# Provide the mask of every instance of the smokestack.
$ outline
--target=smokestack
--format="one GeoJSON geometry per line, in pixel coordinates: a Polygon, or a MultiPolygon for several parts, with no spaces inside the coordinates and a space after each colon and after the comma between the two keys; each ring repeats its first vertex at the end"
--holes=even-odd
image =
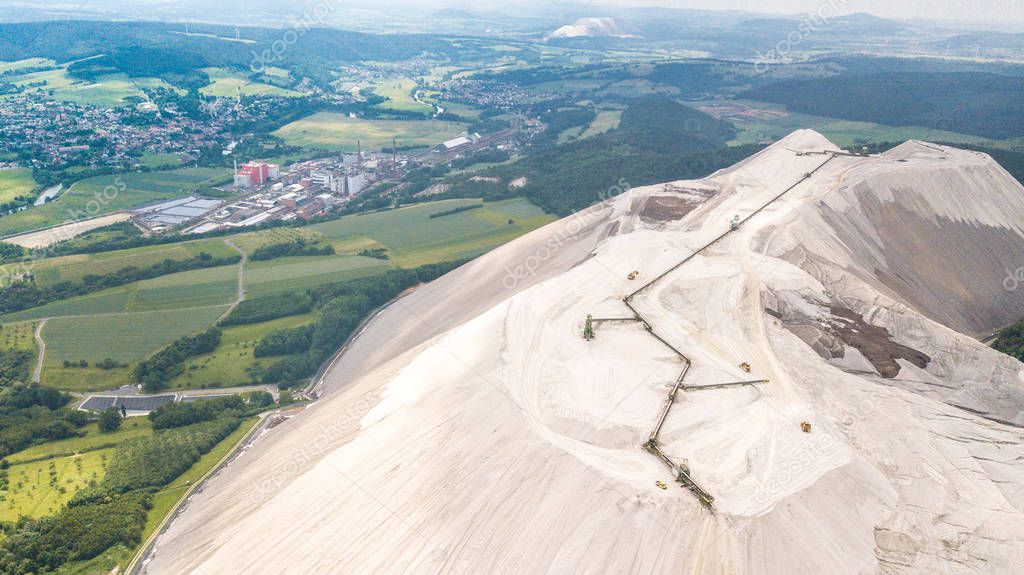
{"type": "Polygon", "coordinates": [[[363,160],[363,159],[361,151],[361,140],[357,138],[357,165],[362,168],[363,160]]]}
{"type": "Polygon", "coordinates": [[[396,138],[393,137],[393,145],[392,149],[393,153],[393,165],[394,169],[397,169],[397,143],[396,138]]]}

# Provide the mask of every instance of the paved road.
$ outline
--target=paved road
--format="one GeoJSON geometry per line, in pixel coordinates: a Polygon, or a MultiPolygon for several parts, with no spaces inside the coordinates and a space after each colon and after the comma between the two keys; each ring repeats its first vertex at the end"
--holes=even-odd
{"type": "Polygon", "coordinates": [[[247,261],[247,253],[240,248],[230,239],[224,239],[223,242],[238,252],[241,256],[238,266],[238,282],[237,295],[235,300],[224,314],[218,319],[223,319],[230,315],[239,304],[245,300],[245,289],[244,277],[245,265],[247,261]]]}
{"type": "Polygon", "coordinates": [[[40,382],[46,347],[44,339],[42,337],[42,331],[48,319],[42,319],[39,323],[34,334],[34,338],[38,347],[37,361],[35,369],[32,376],[32,380],[35,384],[40,382]]]}

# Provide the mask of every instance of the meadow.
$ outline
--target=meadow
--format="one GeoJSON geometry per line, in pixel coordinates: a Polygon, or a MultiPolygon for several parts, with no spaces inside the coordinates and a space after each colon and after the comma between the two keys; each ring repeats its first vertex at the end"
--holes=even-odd
{"type": "Polygon", "coordinates": [[[200,89],[201,93],[217,97],[236,98],[239,93],[244,96],[257,95],[270,95],[290,97],[303,96],[299,92],[269,84],[255,81],[242,74],[221,68],[204,68],[203,70],[209,77],[212,83],[200,89]]]}
{"type": "Polygon", "coordinates": [[[394,110],[427,114],[433,113],[433,107],[427,104],[416,101],[413,95],[418,88],[417,82],[407,78],[392,78],[373,85],[368,90],[379,96],[387,98],[386,102],[379,104],[377,108],[388,110],[394,110]]]}
{"type": "Polygon", "coordinates": [[[248,263],[246,267],[245,287],[248,298],[290,291],[300,291],[326,283],[336,282],[374,275],[392,267],[388,261],[368,257],[345,255],[334,256],[292,257],[248,263]]]}
{"type": "Polygon", "coordinates": [[[465,130],[465,124],[435,120],[385,120],[354,118],[338,113],[320,112],[286,125],[276,131],[274,135],[281,137],[290,145],[334,151],[355,151],[359,139],[364,150],[377,150],[391,146],[394,137],[399,146],[432,146],[454,137],[465,130]]]}
{"type": "Polygon", "coordinates": [[[413,205],[395,210],[350,216],[313,226],[330,240],[348,240],[354,236],[367,237],[387,247],[392,262],[402,267],[413,267],[429,263],[473,257],[556,219],[525,199],[515,199],[483,203],[483,208],[470,210],[432,219],[430,215],[457,207],[482,203],[480,200],[456,199],[413,205]]]}
{"type": "Polygon", "coordinates": [[[320,242],[324,235],[308,228],[273,228],[273,229],[250,232],[232,236],[231,241],[248,255],[252,254],[256,249],[269,245],[294,242],[300,240],[310,243],[320,242]]]}
{"type": "Polygon", "coordinates": [[[33,58],[33,59],[7,63],[0,65],[0,73],[10,69],[12,75],[5,78],[6,82],[25,87],[25,93],[42,92],[49,92],[54,99],[99,107],[115,107],[124,105],[131,99],[144,100],[146,95],[143,89],[158,87],[172,89],[170,85],[160,79],[145,77],[131,78],[124,74],[112,74],[99,77],[93,82],[72,78],[67,71],[67,64],[58,65],[52,60],[33,58]],[[54,69],[17,74],[18,69],[41,67],[52,66],[54,69]]]}
{"type": "Polygon", "coordinates": [[[132,173],[88,178],[75,183],[57,199],[44,205],[0,218],[0,237],[110,213],[195,194],[202,195],[205,190],[230,178],[231,170],[216,168],[183,168],[174,170],[132,173]]]}
{"type": "Polygon", "coordinates": [[[102,480],[107,465],[114,452],[113,447],[79,454],[12,465],[7,469],[8,488],[0,492],[0,521],[15,522],[20,516],[39,517],[55,513],[80,490],[102,480]]]}
{"type": "Polygon", "coordinates": [[[237,264],[181,272],[111,288],[83,296],[75,297],[0,317],[1,321],[20,321],[30,319],[53,318],[105,314],[198,308],[227,305],[235,299],[237,288],[237,264]]]}
{"type": "Polygon", "coordinates": [[[46,459],[69,456],[112,447],[127,439],[147,435],[152,432],[152,426],[147,417],[133,417],[125,420],[117,431],[106,433],[99,432],[97,423],[90,423],[81,428],[84,436],[49,442],[31,447],[11,455],[6,458],[10,464],[34,462],[46,459]]]}
{"type": "Polygon", "coordinates": [[[238,253],[220,239],[207,239],[166,245],[149,246],[92,254],[80,254],[43,259],[35,262],[32,269],[37,285],[43,286],[65,281],[77,281],[87,274],[107,274],[129,266],[144,268],[168,259],[179,261],[195,257],[202,253],[206,253],[216,258],[232,256],[238,253]]]}
{"type": "Polygon", "coordinates": [[[36,322],[0,323],[0,349],[5,350],[20,350],[35,351],[34,333],[36,326],[36,322]]]}
{"type": "Polygon", "coordinates": [[[276,362],[281,358],[255,358],[252,350],[263,336],[274,330],[292,328],[311,323],[316,317],[315,312],[301,315],[282,318],[257,324],[233,326],[224,328],[220,344],[212,353],[201,355],[188,360],[185,365],[185,371],[171,382],[171,388],[211,388],[236,386],[257,383],[259,370],[276,362]]]}
{"type": "Polygon", "coordinates": [[[0,204],[9,203],[19,196],[24,196],[30,194],[35,188],[37,184],[32,176],[32,170],[21,168],[10,170],[0,170],[0,204]]]}

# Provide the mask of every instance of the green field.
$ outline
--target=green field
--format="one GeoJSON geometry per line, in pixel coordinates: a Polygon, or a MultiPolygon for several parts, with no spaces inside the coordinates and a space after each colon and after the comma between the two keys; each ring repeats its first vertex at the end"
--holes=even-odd
{"type": "Polygon", "coordinates": [[[50,285],[63,281],[78,281],[87,274],[107,274],[130,266],[145,268],[168,259],[179,261],[195,257],[204,252],[216,258],[236,255],[236,251],[219,239],[209,239],[174,244],[150,246],[92,254],[79,254],[45,259],[37,261],[32,268],[37,285],[43,286],[50,285]]]}
{"type": "Polygon", "coordinates": [[[212,186],[223,182],[230,178],[231,170],[216,168],[183,168],[175,170],[134,173],[93,177],[75,183],[57,199],[42,206],[0,218],[0,237],[106,214],[194,194],[201,194],[212,186]]]}
{"type": "Polygon", "coordinates": [[[168,311],[71,318],[50,319],[42,331],[46,347],[45,367],[60,367],[64,360],[100,360],[110,358],[120,362],[132,362],[140,360],[183,335],[209,327],[227,308],[218,307],[205,309],[197,309],[184,313],[177,311],[168,311]]]}
{"type": "Polygon", "coordinates": [[[0,521],[15,522],[20,516],[39,517],[56,513],[80,490],[102,480],[107,465],[115,450],[111,448],[86,452],[81,454],[13,465],[7,470],[9,481],[8,491],[0,491],[0,521]]]}
{"type": "Polygon", "coordinates": [[[102,314],[117,314],[125,312],[143,312],[228,305],[235,299],[237,291],[237,264],[181,272],[107,289],[88,295],[71,298],[0,317],[1,321],[17,321],[34,319],[102,314]]]}
{"type": "Polygon", "coordinates": [[[433,112],[433,107],[427,104],[418,102],[414,99],[413,94],[417,88],[417,82],[407,78],[394,78],[372,85],[368,90],[379,96],[389,99],[376,107],[383,109],[422,113],[428,114],[433,112]]]}
{"type": "Polygon", "coordinates": [[[465,130],[465,124],[435,120],[375,120],[349,117],[341,113],[320,112],[286,125],[273,133],[292,145],[336,151],[355,151],[359,139],[364,150],[376,150],[391,146],[392,138],[397,139],[398,146],[433,146],[456,136],[465,130]]]}
{"type": "Polygon", "coordinates": [[[34,334],[36,326],[36,322],[20,322],[18,323],[8,323],[0,324],[0,349],[7,350],[21,350],[34,351],[35,347],[34,334]]]}
{"type": "Polygon", "coordinates": [[[0,170],[0,204],[11,202],[17,197],[26,195],[32,192],[36,188],[36,183],[33,178],[31,169],[14,169],[12,170],[0,170]]]}
{"type": "Polygon", "coordinates": [[[481,203],[480,200],[457,199],[414,205],[396,210],[360,215],[347,216],[338,220],[312,226],[331,240],[346,240],[356,236],[367,237],[387,247],[393,263],[403,267],[414,267],[423,264],[476,256],[555,219],[525,199],[516,199],[484,203],[484,207],[433,219],[429,215],[456,207],[481,203]]]}
{"type": "Polygon", "coordinates": [[[220,68],[204,68],[203,70],[210,77],[211,83],[200,90],[202,94],[220,97],[232,98],[237,97],[240,92],[242,96],[258,95],[271,95],[291,97],[303,96],[301,93],[269,84],[254,81],[243,74],[220,68]]]}
{"type": "Polygon", "coordinates": [[[600,134],[616,128],[620,125],[622,111],[616,110],[605,110],[597,112],[597,116],[579,137],[582,139],[600,134]]]}
{"type": "MultiPolygon", "coordinates": [[[[840,147],[847,147],[870,142],[902,142],[912,139],[953,143],[962,143],[985,144],[991,141],[985,138],[919,126],[890,126],[866,122],[850,121],[818,116],[787,112],[785,116],[769,120],[753,120],[741,122],[734,122],[740,133],[728,144],[737,145],[756,143],[766,140],[778,140],[799,129],[812,129],[819,132],[840,147]]],[[[776,105],[753,102],[743,102],[759,109],[783,110],[776,105]]]]}
{"type": "MultiPolygon", "coordinates": [[[[0,492],[0,520],[14,522],[20,514],[32,517],[51,514],[59,509],[79,490],[93,481],[99,482],[103,477],[106,465],[115,452],[113,448],[100,449],[90,446],[83,449],[85,453],[19,465],[12,465],[8,472],[13,492],[0,492]],[[57,486],[50,485],[50,465],[51,461],[57,477],[57,486]]],[[[149,510],[142,536],[143,543],[151,535],[190,487],[202,478],[233,449],[260,420],[256,416],[242,421],[238,429],[220,442],[187,470],[153,495],[153,507],[149,510]]],[[[61,567],[57,572],[63,575],[94,575],[113,572],[117,568],[122,571],[142,544],[131,550],[119,544],[90,560],[70,563],[61,567]]],[[[122,430],[99,438],[112,443],[119,443],[129,438],[152,433],[146,418],[131,418],[122,425],[122,430]]],[[[93,435],[94,424],[88,427],[89,437],[93,435]]]]}
{"type": "Polygon", "coordinates": [[[11,455],[6,458],[11,464],[32,462],[52,458],[69,456],[112,447],[127,439],[147,435],[152,432],[152,426],[148,418],[142,417],[130,417],[124,421],[117,431],[109,433],[101,433],[98,429],[98,423],[89,423],[80,430],[86,432],[84,436],[49,442],[29,448],[11,455]]]}
{"type": "Polygon", "coordinates": [[[361,256],[336,255],[332,256],[302,257],[283,258],[249,263],[246,268],[245,280],[247,297],[255,297],[289,291],[300,291],[323,284],[348,280],[377,274],[392,267],[387,261],[361,256]]]}
{"type": "Polygon", "coordinates": [[[181,156],[176,153],[147,153],[138,158],[136,162],[138,166],[153,169],[166,169],[181,167],[182,161],[181,156]]]}
{"type": "MultiPolygon", "coordinates": [[[[125,105],[129,98],[140,101],[148,98],[143,90],[157,87],[171,89],[173,87],[158,78],[131,78],[124,74],[114,74],[98,77],[95,82],[72,78],[67,72],[67,63],[50,70],[15,74],[5,77],[5,81],[18,86],[24,86],[24,93],[49,92],[54,99],[101,107],[115,107],[125,105]]],[[[16,71],[20,68],[51,66],[56,66],[53,60],[35,59],[0,65],[0,73],[5,68],[16,71]]]]}
{"type": "Polygon", "coordinates": [[[259,367],[266,368],[281,358],[254,358],[253,349],[260,339],[271,331],[296,327],[315,321],[316,314],[310,314],[282,318],[257,324],[234,326],[224,328],[220,345],[214,352],[196,357],[187,361],[185,365],[185,372],[170,382],[172,388],[212,388],[254,384],[259,382],[256,377],[259,367]]]}
{"type": "Polygon", "coordinates": [[[274,228],[272,229],[245,233],[230,237],[231,241],[242,250],[250,256],[258,248],[269,245],[294,242],[301,239],[309,243],[320,242],[323,238],[323,234],[306,228],[274,228]]]}

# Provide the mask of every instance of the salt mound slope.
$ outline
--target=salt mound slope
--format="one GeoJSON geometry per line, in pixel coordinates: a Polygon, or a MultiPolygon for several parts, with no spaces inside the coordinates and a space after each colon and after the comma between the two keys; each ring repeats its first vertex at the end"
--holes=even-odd
{"type": "Polygon", "coordinates": [[[838,150],[815,132],[800,131],[738,165],[702,180],[636,189],[521,238],[411,294],[380,314],[329,374],[324,397],[302,414],[273,429],[208,484],[162,536],[146,569],[152,573],[605,573],[1010,573],[1024,562],[1024,454],[1020,429],[997,420],[1020,422],[1021,400],[1012,393],[986,393],[989,388],[1021,389],[1021,366],[955,330],[983,329],[1014,318],[1013,300],[964,304],[937,291],[920,294],[905,286],[958,274],[920,268],[934,256],[898,257],[917,228],[884,230],[885,213],[909,214],[928,224],[963,226],[965,249],[946,254],[949,267],[966,266],[984,286],[1003,271],[983,262],[967,229],[1000,230],[1014,246],[1022,234],[990,206],[1024,209],[1020,188],[985,157],[942,148],[942,161],[914,142],[872,159],[820,153],[838,150]],[[763,385],[683,392],[672,408],[660,441],[672,458],[688,460],[693,476],[718,499],[714,514],[702,507],[642,445],[682,362],[635,322],[599,323],[593,342],[580,337],[585,317],[625,316],[621,298],[728,229],[731,218],[756,216],[632,300],[663,336],[693,359],[687,384],[706,385],[756,377],[770,380],[763,385]],[[949,192],[949,182],[973,186],[974,199],[949,192]],[[756,211],[810,172],[815,174],[761,211],[756,211]]]}

